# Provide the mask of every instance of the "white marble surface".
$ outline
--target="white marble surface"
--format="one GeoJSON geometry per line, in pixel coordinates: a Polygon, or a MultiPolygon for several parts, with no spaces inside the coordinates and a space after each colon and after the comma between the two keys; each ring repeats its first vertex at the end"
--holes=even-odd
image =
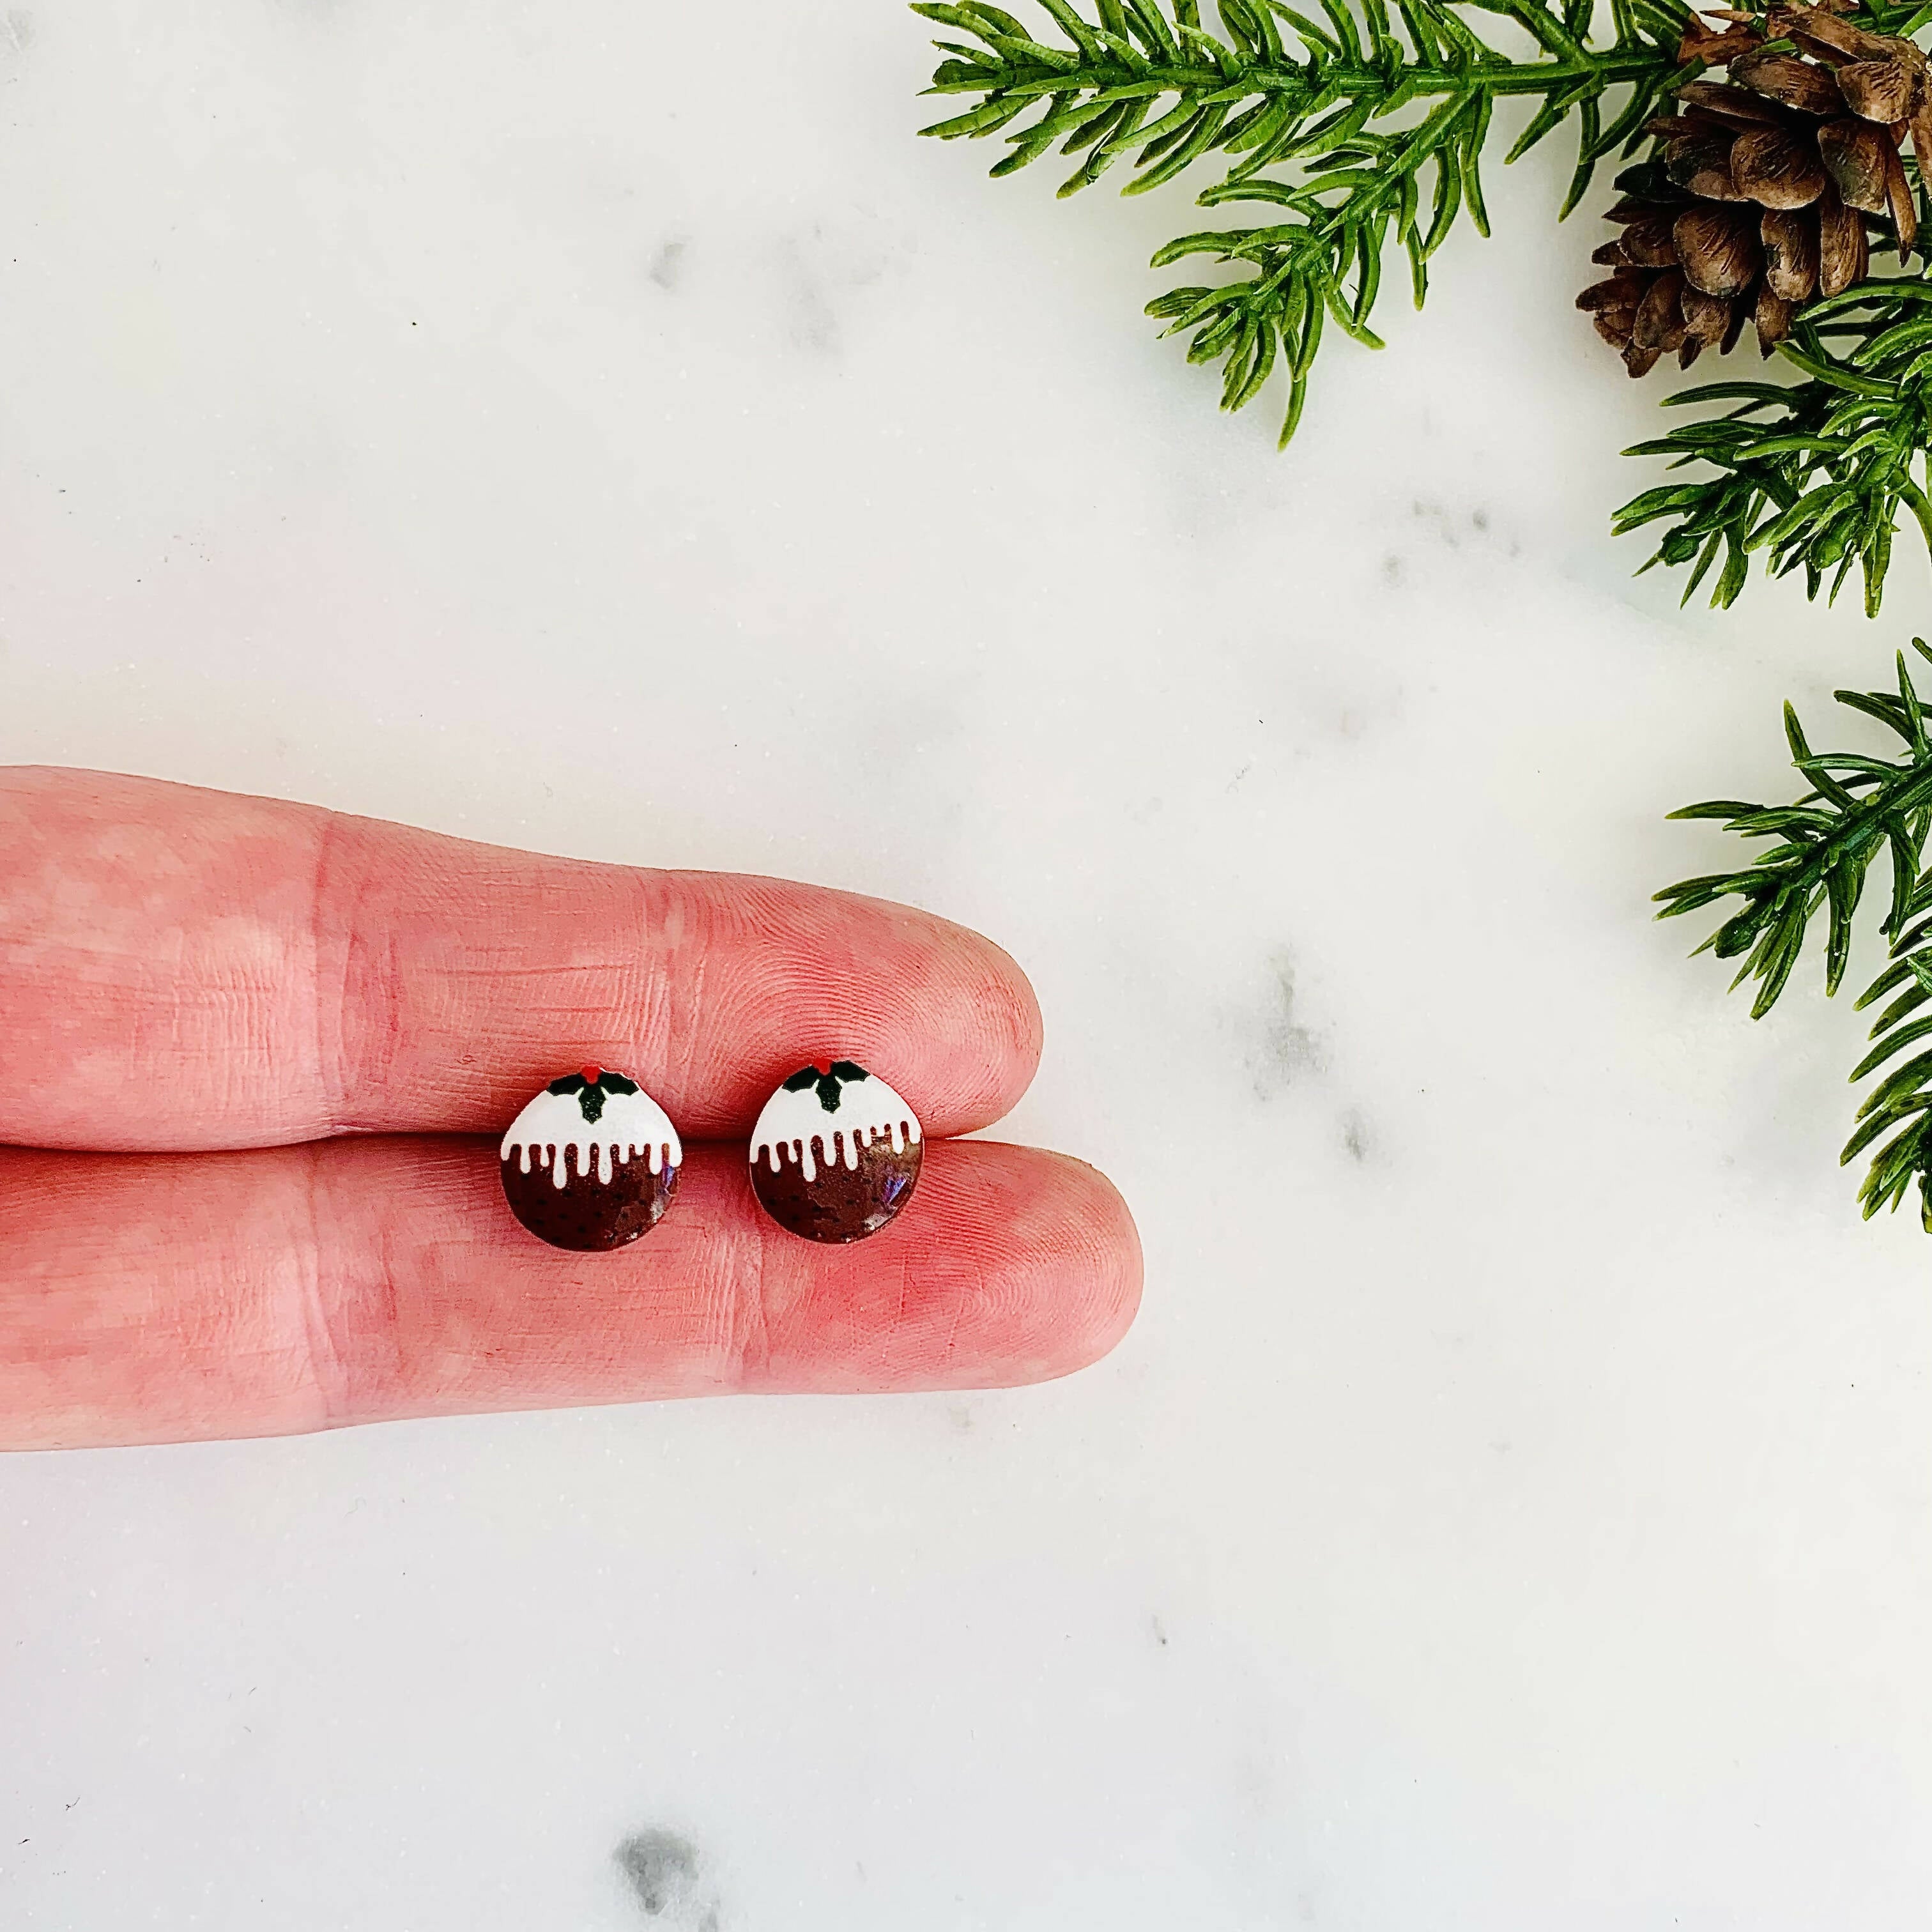
{"type": "Polygon", "coordinates": [[[1776,704],[1880,679],[1928,599],[1907,543],[1882,625],[1759,589],[1729,618],[1688,612],[1606,519],[1649,476],[1613,454],[1655,420],[1569,307],[1598,227],[1551,228],[1564,142],[1493,180],[1496,240],[1458,236],[1422,319],[1390,304],[1387,354],[1334,346],[1290,458],[1139,320],[1150,248],[1187,219],[1171,197],[1055,204],[1051,176],[988,184],[986,151],[918,142],[924,30],[896,6],[325,1],[23,0],[0,36],[0,758],[128,767],[594,856],[772,870],[915,899],[998,934],[1034,973],[1051,1030],[1039,1085],[1004,1131],[1082,1152],[1114,1173],[1140,1215],[1150,1269],[1142,1318],[1109,1362],[1058,1386],[967,1399],[743,1401],[379,1427],[321,1439],[20,1458],[0,1464],[0,1924],[380,1932],[1340,1928],[1376,1932],[1921,1927],[1932,1871],[1932,1246],[1906,1216],[1863,1228],[1837,1168],[1857,1018],[1803,993],[1759,1028],[1646,897],[1723,848],[1660,814],[1690,797],[1780,784],[1776,704]],[[640,1832],[658,1874],[654,1914],[613,1852],[640,1832]],[[1132,1100],[1153,1079],[1172,1112],[1154,1137],[1132,1100]]]}

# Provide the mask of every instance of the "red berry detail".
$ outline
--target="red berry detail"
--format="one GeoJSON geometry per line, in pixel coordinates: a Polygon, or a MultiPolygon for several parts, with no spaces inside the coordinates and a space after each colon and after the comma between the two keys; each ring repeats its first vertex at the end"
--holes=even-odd
{"type": "Polygon", "coordinates": [[[593,1065],[584,1067],[582,1070],[582,1076],[588,1085],[594,1086],[600,1083],[602,1070],[599,1066],[593,1065]]]}

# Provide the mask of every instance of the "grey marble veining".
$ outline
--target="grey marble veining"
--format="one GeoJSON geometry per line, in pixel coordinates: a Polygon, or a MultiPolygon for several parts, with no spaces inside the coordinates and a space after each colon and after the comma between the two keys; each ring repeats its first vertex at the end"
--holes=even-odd
{"type": "Polygon", "coordinates": [[[200,8],[27,4],[0,32],[0,755],[152,771],[589,856],[772,871],[917,900],[998,935],[1035,976],[1050,1028],[1040,1081],[1003,1132],[1079,1151],[1118,1178],[1148,1241],[1146,1306],[1118,1355],[1068,1383],[1009,1395],[724,1402],[398,1426],[315,1439],[0,1462],[0,1924],[41,1932],[132,1926],[359,1932],[1347,1928],[1348,1932],[1918,1927],[1932,1872],[1932,1246],[1906,1216],[1863,1228],[1838,1168],[1858,1020],[1802,988],[1757,1027],[1646,898],[1721,850],[1670,807],[1781,784],[1776,706],[1876,679],[1927,607],[1927,569],[1904,542],[1882,624],[1756,586],[1728,618],[1688,611],[1606,520],[1652,474],[1614,452],[1652,430],[1657,387],[1628,384],[1570,305],[1599,229],[1550,224],[1568,164],[1563,136],[1493,181],[1494,241],[1458,233],[1419,318],[1389,299],[1385,353],[1332,345],[1290,456],[1141,319],[1149,252],[1186,218],[1162,196],[1055,203],[1050,177],[988,184],[991,151],[918,142],[925,32],[900,8],[220,0],[200,8]]]}

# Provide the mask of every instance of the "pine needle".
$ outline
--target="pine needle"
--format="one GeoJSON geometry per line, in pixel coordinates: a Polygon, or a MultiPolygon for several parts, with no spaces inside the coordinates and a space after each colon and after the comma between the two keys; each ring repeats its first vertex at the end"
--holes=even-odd
{"type": "MultiPolygon", "coordinates": [[[[1874,1047],[1850,1075],[1854,1082],[1891,1068],[1864,1100],[1841,1160],[1847,1163],[1876,1144],[1859,1196],[1865,1216],[1898,1206],[1916,1184],[1925,1227],[1932,1232],[1932,872],[1924,866],[1924,850],[1932,824],[1932,705],[1918,697],[1905,654],[1898,654],[1896,689],[1835,693],[1838,702],[1882,724],[1901,741],[1902,752],[1891,760],[1851,752],[1814,754],[1793,707],[1785,706],[1786,741],[1807,788],[1794,803],[1778,807],[1719,800],[1682,808],[1673,818],[1714,819],[1744,838],[1774,842],[1748,867],[1686,880],[1655,895],[1665,918],[1732,900],[1742,902],[1697,950],[1743,962],[1733,985],[1756,982],[1753,1017],[1767,1013],[1786,986],[1815,920],[1824,916],[1826,993],[1835,993],[1849,967],[1858,910],[1874,861],[1886,854],[1892,890],[1877,929],[1888,944],[1888,963],[1856,1002],[1861,1010],[1890,999],[1870,1030],[1874,1047]]],[[[1915,638],[1914,650],[1932,662],[1932,647],[1915,638]]]]}
{"type": "Polygon", "coordinates": [[[1488,233],[1480,170],[1498,98],[1525,95],[1538,106],[1504,160],[1513,160],[1573,116],[1580,124],[1580,152],[1562,213],[1574,208],[1605,157],[1633,152],[1660,99],[1679,76],[1677,50],[1687,14],[1674,0],[1618,0],[1610,44],[1587,44],[1588,8],[1542,0],[1318,0],[1319,20],[1279,0],[1218,0],[1219,35],[1203,28],[1193,0],[1039,1],[1059,45],[997,6],[920,3],[912,10],[969,40],[944,40],[931,91],[974,103],[922,131],[943,140],[1000,137],[1008,151],[991,172],[1004,176],[1058,148],[1079,162],[1060,192],[1076,194],[1119,165],[1127,194],[1160,189],[1206,154],[1223,158],[1226,172],[1195,196],[1202,207],[1264,203],[1280,213],[1264,226],[1208,229],[1178,237],[1155,253],[1156,268],[1199,256],[1247,271],[1226,285],[1178,286],[1148,304],[1147,313],[1188,339],[1190,361],[1222,364],[1222,406],[1244,408],[1276,381],[1288,390],[1280,438],[1285,445],[1300,419],[1312,368],[1328,324],[1371,349],[1382,346],[1370,322],[1388,249],[1402,250],[1418,307],[1426,296],[1427,262],[1462,216],[1488,233]],[[1469,22],[1498,15],[1526,31],[1537,50],[1526,58],[1500,50],[1469,22]],[[1411,125],[1392,130],[1379,126],[1418,103],[1424,110],[1411,125]],[[1603,104],[1614,90],[1624,97],[1606,122],[1603,104]]]}
{"type": "Polygon", "coordinates": [[[1668,458],[1673,470],[1696,464],[1708,473],[1647,490],[1615,513],[1619,536],[1658,522],[1669,525],[1648,563],[1694,566],[1687,602],[1720,548],[1726,560],[1709,602],[1726,608],[1742,590],[1754,555],[1774,578],[1803,570],[1808,596],[1834,597],[1854,564],[1861,573],[1865,614],[1878,615],[1895,529],[1907,513],[1932,548],[1932,502],[1928,502],[1927,465],[1932,424],[1932,280],[1915,274],[1867,282],[1800,310],[1782,355],[1806,379],[1788,386],[1760,381],[1723,382],[1693,387],[1669,399],[1670,406],[1732,404],[1726,413],[1680,424],[1624,454],[1668,458]]]}

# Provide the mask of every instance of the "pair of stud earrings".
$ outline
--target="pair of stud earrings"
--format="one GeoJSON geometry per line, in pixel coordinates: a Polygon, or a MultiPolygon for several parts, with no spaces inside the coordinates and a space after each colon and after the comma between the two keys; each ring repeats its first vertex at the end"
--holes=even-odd
{"type": "MultiPolygon", "coordinates": [[[[512,1211],[527,1230],[554,1246],[577,1251],[604,1251],[626,1245],[648,1232],[670,1205],[682,1156],[680,1139],[668,1116],[632,1077],[591,1065],[553,1081],[520,1112],[500,1146],[502,1183],[512,1211]]],[[[877,1232],[896,1216],[910,1197],[920,1169],[922,1130],[911,1109],[889,1084],[849,1060],[802,1066],[777,1086],[760,1114],[749,1144],[750,1180],[758,1200],[774,1220],[794,1234],[823,1243],[847,1244],[877,1232]]]]}

